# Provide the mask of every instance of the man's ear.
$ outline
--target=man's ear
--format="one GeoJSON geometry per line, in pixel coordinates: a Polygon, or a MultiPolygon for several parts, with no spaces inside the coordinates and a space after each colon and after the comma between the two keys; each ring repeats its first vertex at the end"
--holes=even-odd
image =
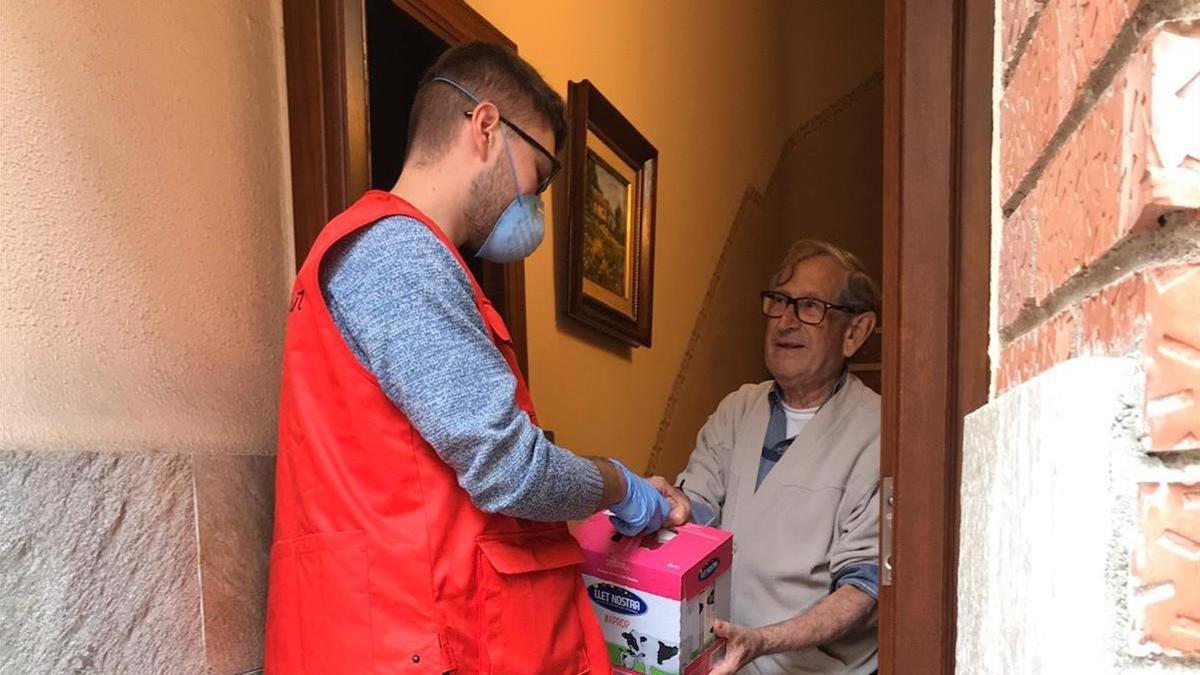
{"type": "Polygon", "coordinates": [[[498,131],[501,123],[498,110],[494,104],[489,101],[481,101],[473,110],[469,120],[470,135],[472,139],[472,149],[484,162],[488,158],[493,138],[498,131]]]}
{"type": "Polygon", "coordinates": [[[847,358],[852,357],[862,346],[875,328],[877,318],[875,312],[864,312],[851,318],[844,337],[843,346],[843,355],[847,358]]]}

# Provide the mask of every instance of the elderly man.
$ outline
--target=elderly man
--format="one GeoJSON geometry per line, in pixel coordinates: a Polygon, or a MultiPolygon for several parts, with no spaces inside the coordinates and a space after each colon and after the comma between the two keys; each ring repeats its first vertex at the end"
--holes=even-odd
{"type": "Polygon", "coordinates": [[[765,358],[772,380],[746,385],[725,398],[698,434],[697,445],[678,484],[691,505],[692,519],[735,532],[732,622],[717,621],[714,631],[728,640],[727,656],[710,671],[715,675],[742,672],[763,675],[779,673],[870,673],[876,669],[877,647],[873,617],[877,598],[878,550],[880,397],[848,371],[847,362],[874,330],[879,304],[879,290],[855,255],[825,242],[802,239],[792,247],[761,299],[766,318],[765,358]]]}

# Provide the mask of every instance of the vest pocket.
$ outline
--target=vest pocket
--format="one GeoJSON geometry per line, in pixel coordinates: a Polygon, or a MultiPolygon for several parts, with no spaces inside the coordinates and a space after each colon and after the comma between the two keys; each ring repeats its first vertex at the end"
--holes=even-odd
{"type": "Polygon", "coordinates": [[[589,671],[581,613],[591,608],[581,606],[580,594],[582,554],[577,543],[565,529],[548,530],[481,537],[478,541],[478,596],[482,657],[489,666],[486,672],[498,675],[541,673],[548,675],[577,675],[589,671]]]}
{"type": "Polygon", "coordinates": [[[361,530],[308,535],[293,541],[293,562],[299,598],[300,648],[304,673],[333,673],[370,668],[371,661],[368,580],[368,555],[365,535],[361,530]]]}

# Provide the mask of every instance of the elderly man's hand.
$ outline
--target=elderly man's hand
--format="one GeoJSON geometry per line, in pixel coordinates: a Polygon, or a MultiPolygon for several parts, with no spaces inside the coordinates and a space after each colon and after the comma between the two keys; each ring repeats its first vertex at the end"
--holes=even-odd
{"type": "Polygon", "coordinates": [[[763,654],[765,646],[763,638],[759,630],[742,626],[718,619],[714,621],[713,626],[714,634],[726,640],[725,656],[710,669],[709,675],[733,675],[746,665],[763,654]]]}
{"type": "Polygon", "coordinates": [[[679,489],[673,486],[662,477],[657,475],[647,478],[648,482],[658,490],[670,502],[670,510],[664,525],[666,527],[676,527],[691,521],[691,503],[687,496],[679,489]]]}

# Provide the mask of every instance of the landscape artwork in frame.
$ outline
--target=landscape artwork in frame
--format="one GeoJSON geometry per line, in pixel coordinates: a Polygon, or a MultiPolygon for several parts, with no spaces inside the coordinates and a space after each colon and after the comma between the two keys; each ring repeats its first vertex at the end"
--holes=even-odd
{"type": "Polygon", "coordinates": [[[633,254],[630,237],[633,230],[630,221],[633,211],[634,190],[630,179],[599,157],[593,149],[589,148],[586,157],[586,188],[583,222],[583,286],[586,294],[633,318],[633,254]]]}
{"type": "Polygon", "coordinates": [[[633,346],[650,346],[652,319],[654,204],[658,151],[587,81],[570,83],[568,107],[572,125],[567,164],[569,254],[567,315],[593,328],[633,346]]]}

